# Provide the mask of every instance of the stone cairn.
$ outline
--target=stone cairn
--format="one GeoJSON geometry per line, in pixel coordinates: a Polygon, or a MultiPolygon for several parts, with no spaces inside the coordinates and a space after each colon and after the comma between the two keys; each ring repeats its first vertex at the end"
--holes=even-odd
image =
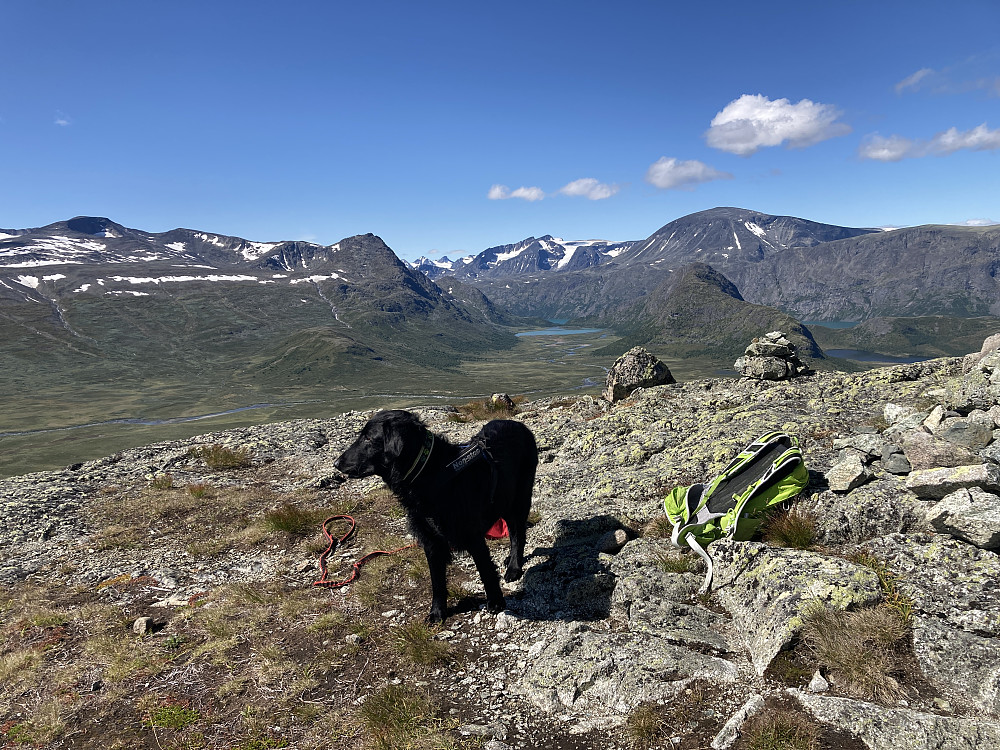
{"type": "Polygon", "coordinates": [[[786,380],[809,372],[809,368],[800,361],[795,352],[796,347],[785,336],[781,331],[775,331],[754,339],[746,349],[744,355],[735,362],[734,367],[738,373],[744,377],[766,380],[786,380]]]}
{"type": "Polygon", "coordinates": [[[604,398],[612,403],[625,398],[638,388],[646,388],[676,382],[666,365],[642,347],[634,347],[617,359],[612,366],[608,373],[604,398]]]}

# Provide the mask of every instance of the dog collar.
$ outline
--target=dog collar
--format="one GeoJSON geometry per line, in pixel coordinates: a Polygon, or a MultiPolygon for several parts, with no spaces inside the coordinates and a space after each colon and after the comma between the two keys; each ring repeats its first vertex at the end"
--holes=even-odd
{"type": "Polygon", "coordinates": [[[435,440],[433,433],[427,430],[425,436],[422,446],[413,464],[402,479],[403,482],[407,481],[412,473],[417,470],[410,481],[416,481],[428,463],[434,446],[435,440]]]}

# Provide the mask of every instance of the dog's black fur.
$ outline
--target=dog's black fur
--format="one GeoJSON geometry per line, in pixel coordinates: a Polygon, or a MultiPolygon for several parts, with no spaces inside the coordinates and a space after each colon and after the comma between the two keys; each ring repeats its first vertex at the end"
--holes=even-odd
{"type": "Polygon", "coordinates": [[[463,452],[461,448],[434,434],[429,458],[424,447],[428,442],[428,430],[415,414],[400,410],[381,411],[369,420],[354,443],[334,462],[337,469],[353,479],[377,474],[390,486],[407,512],[410,527],[426,554],[431,576],[432,600],[428,621],[442,622],[446,615],[446,570],[453,549],[470,552],[485,587],[488,609],[496,613],[506,607],[498,576],[485,541],[485,533],[500,517],[506,521],[510,537],[510,552],[506,560],[505,581],[516,581],[522,576],[526,528],[538,456],[534,435],[524,424],[511,420],[495,420],[487,423],[475,438],[483,441],[490,458],[482,455],[458,473],[447,466],[463,452]]]}

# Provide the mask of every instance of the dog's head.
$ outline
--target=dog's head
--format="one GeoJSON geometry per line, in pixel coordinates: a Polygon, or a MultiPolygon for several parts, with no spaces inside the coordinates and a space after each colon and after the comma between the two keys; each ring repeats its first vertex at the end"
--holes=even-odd
{"type": "Polygon", "coordinates": [[[412,461],[423,442],[426,429],[417,416],[409,412],[401,410],[380,411],[368,421],[357,438],[335,462],[335,467],[350,478],[358,478],[377,475],[388,481],[395,470],[397,477],[406,471],[406,467],[399,469],[403,459],[407,458],[412,461]]]}

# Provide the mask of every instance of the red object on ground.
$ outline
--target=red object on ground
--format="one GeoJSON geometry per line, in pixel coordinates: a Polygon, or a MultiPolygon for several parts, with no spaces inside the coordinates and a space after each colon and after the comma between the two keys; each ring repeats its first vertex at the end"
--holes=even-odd
{"type": "Polygon", "coordinates": [[[486,538],[491,539],[500,539],[509,536],[508,528],[506,522],[501,517],[486,533],[486,538]]]}

